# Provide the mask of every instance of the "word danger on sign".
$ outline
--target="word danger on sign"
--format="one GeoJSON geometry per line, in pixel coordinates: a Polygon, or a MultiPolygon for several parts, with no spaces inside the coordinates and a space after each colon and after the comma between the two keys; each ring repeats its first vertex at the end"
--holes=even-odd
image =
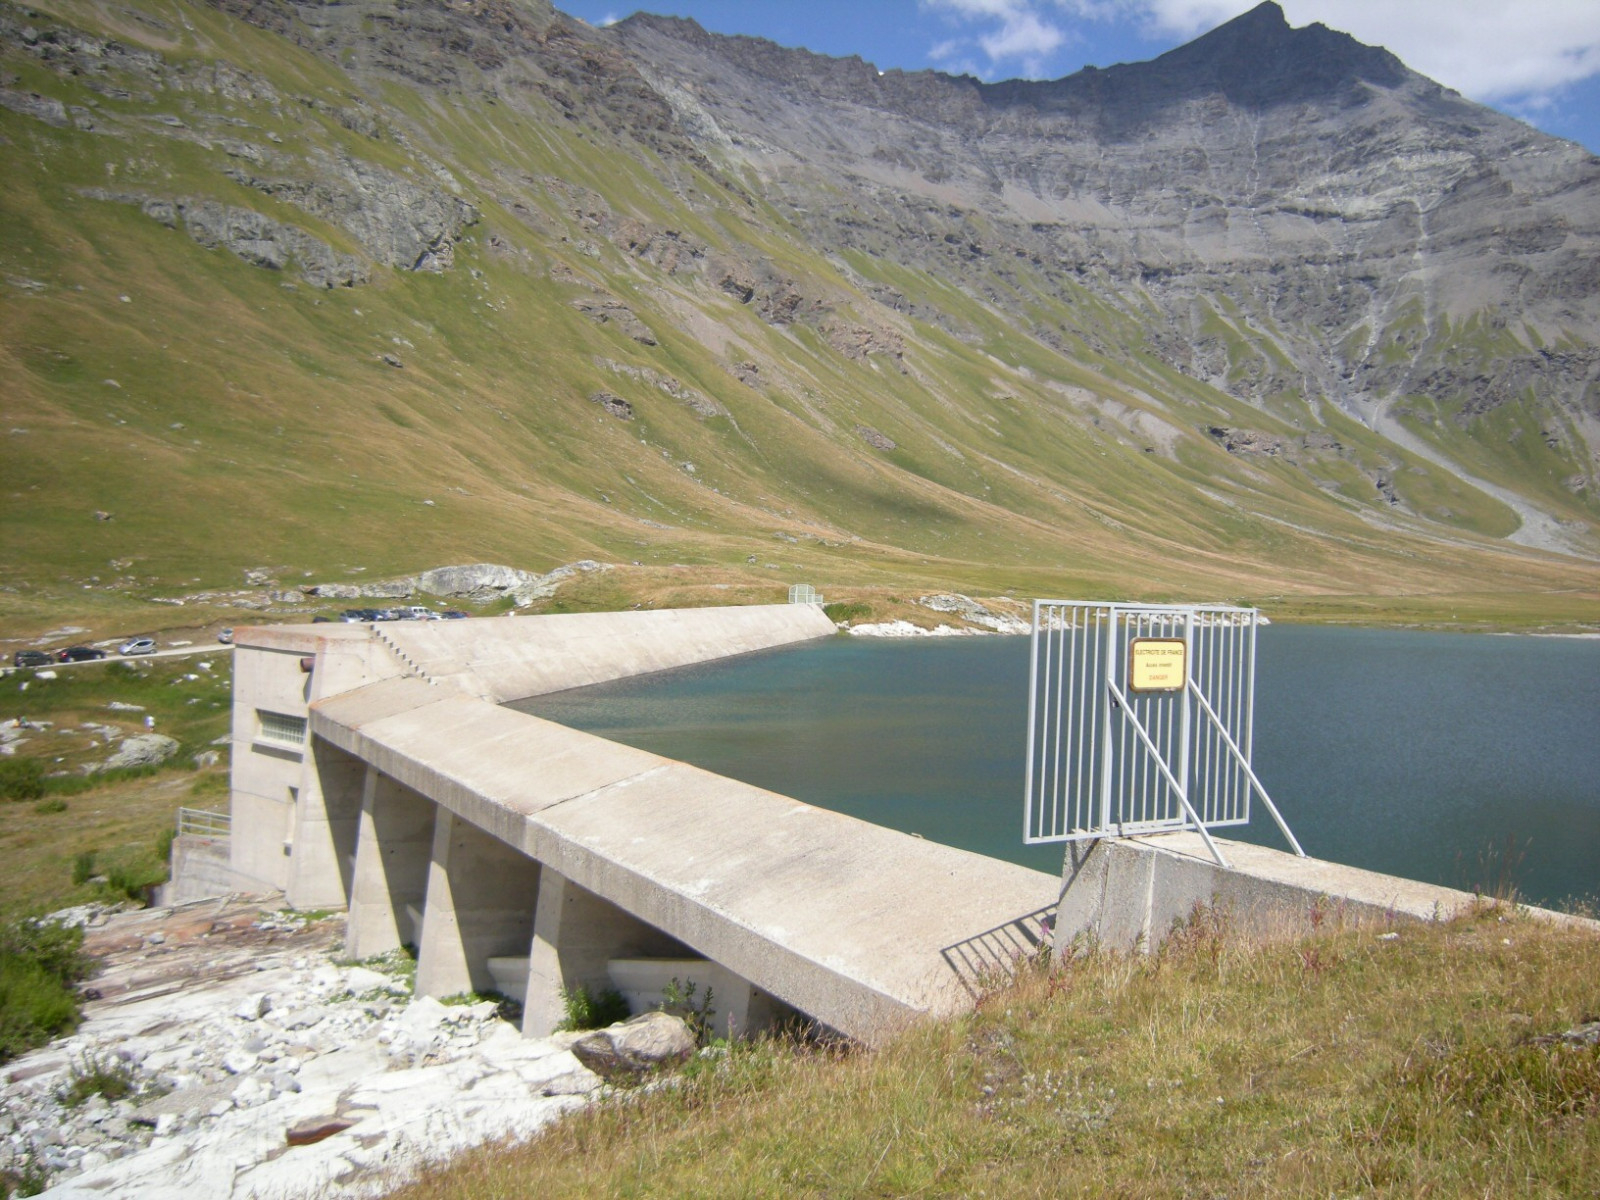
{"type": "Polygon", "coordinates": [[[1184,640],[1177,638],[1134,638],[1129,643],[1128,678],[1130,691],[1138,693],[1183,691],[1187,684],[1187,648],[1184,640]]]}

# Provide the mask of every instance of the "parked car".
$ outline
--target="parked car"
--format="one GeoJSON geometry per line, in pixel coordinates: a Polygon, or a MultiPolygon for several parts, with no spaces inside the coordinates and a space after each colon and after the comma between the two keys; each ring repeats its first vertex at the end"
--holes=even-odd
{"type": "Polygon", "coordinates": [[[156,644],[153,638],[143,637],[129,640],[119,647],[119,653],[124,656],[155,654],[156,650],[156,644]]]}
{"type": "Polygon", "coordinates": [[[470,616],[467,612],[459,610],[447,610],[440,614],[441,619],[449,620],[466,619],[470,616]]]}
{"type": "Polygon", "coordinates": [[[56,660],[46,651],[30,649],[18,650],[14,655],[14,666],[19,668],[47,666],[56,660]]]}
{"type": "Polygon", "coordinates": [[[396,619],[396,614],[389,610],[369,608],[343,610],[341,620],[347,623],[365,623],[381,621],[388,621],[396,619]]]}
{"type": "Polygon", "coordinates": [[[92,647],[80,645],[67,648],[59,652],[56,657],[57,661],[63,663],[88,661],[104,659],[106,655],[106,651],[92,647]]]}
{"type": "MultiPolygon", "coordinates": [[[[225,627],[218,632],[217,637],[217,641],[222,644],[229,645],[233,644],[234,636],[234,629],[231,627],[225,627]]],[[[326,620],[326,618],[321,619],[326,620]]]]}

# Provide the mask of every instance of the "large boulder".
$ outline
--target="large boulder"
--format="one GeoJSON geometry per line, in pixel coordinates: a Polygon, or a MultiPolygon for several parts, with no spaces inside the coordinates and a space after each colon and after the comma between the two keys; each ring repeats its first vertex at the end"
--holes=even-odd
{"type": "Polygon", "coordinates": [[[584,1035],[572,1044],[571,1052],[587,1068],[608,1081],[633,1081],[662,1066],[680,1063],[688,1059],[696,1048],[695,1038],[684,1020],[664,1012],[653,1011],[584,1035]]]}
{"type": "Polygon", "coordinates": [[[103,763],[101,769],[108,770],[159,764],[170,758],[177,752],[179,745],[177,740],[167,736],[153,733],[147,733],[130,736],[122,741],[113,755],[103,763]]]}
{"type": "Polygon", "coordinates": [[[485,591],[498,593],[534,582],[539,576],[507,566],[491,564],[475,564],[442,567],[426,571],[416,578],[419,590],[429,595],[445,597],[464,597],[485,591]]]}

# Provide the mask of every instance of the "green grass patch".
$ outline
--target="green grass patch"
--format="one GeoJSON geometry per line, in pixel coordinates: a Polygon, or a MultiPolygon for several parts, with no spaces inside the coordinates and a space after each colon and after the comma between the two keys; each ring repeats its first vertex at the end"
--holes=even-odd
{"type": "Polygon", "coordinates": [[[24,919],[0,926],[0,1062],[4,1062],[76,1026],[78,1019],[78,1002],[73,986],[88,975],[91,966],[81,951],[83,936],[81,928],[69,928],[56,923],[24,919]]]}
{"type": "Polygon", "coordinates": [[[43,762],[35,757],[0,759],[0,799],[11,801],[36,800],[45,796],[46,784],[43,762]]]}
{"type": "Polygon", "coordinates": [[[823,605],[824,614],[836,623],[869,619],[872,614],[871,604],[860,601],[838,602],[823,605]]]}
{"type": "Polygon", "coordinates": [[[111,1103],[136,1096],[141,1092],[139,1075],[130,1064],[113,1056],[104,1056],[88,1053],[70,1067],[67,1080],[58,1093],[58,1098],[65,1108],[76,1108],[94,1096],[100,1096],[111,1103]]]}
{"type": "Polygon", "coordinates": [[[602,1028],[627,1019],[631,1014],[626,1000],[616,988],[609,987],[592,990],[585,984],[579,984],[575,988],[562,990],[563,1017],[558,1029],[576,1031],[602,1028]]]}

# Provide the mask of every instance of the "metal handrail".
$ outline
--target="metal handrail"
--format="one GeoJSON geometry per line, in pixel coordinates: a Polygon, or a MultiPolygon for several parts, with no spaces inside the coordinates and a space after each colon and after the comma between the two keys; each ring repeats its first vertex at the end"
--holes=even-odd
{"type": "Polygon", "coordinates": [[[179,836],[192,836],[219,840],[231,836],[231,813],[218,812],[181,807],[176,812],[176,831],[179,836]]]}

